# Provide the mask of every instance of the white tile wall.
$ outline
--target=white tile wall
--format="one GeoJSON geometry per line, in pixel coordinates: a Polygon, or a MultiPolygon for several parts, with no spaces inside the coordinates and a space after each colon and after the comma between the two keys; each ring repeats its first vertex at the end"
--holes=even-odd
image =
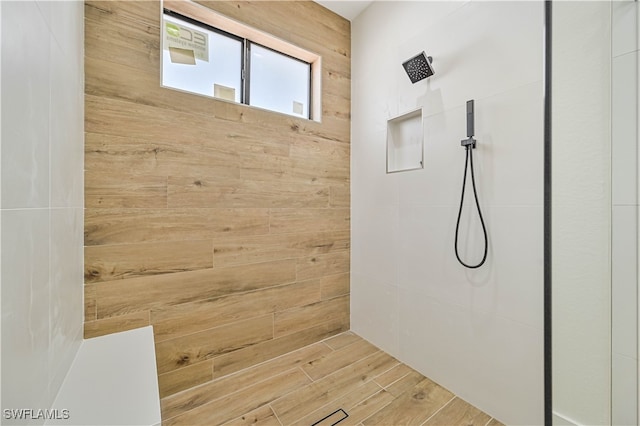
{"type": "Polygon", "coordinates": [[[638,50],[612,58],[612,141],[613,145],[612,154],[612,204],[617,205],[634,205],[638,204],[637,195],[637,181],[636,177],[637,165],[637,124],[638,62],[638,50]]]}
{"type": "Polygon", "coordinates": [[[561,129],[554,128],[554,139],[567,142],[554,145],[554,189],[560,193],[554,203],[554,249],[554,409],[577,424],[637,424],[638,394],[637,386],[638,238],[638,109],[638,18],[637,1],[615,1],[576,6],[561,2],[554,4],[554,41],[556,76],[554,83],[554,106],[555,110],[554,119],[561,129]]]}
{"type": "Polygon", "coordinates": [[[612,394],[612,424],[618,426],[633,426],[638,424],[637,419],[637,411],[634,410],[638,403],[637,392],[637,380],[638,374],[637,365],[637,359],[628,357],[614,353],[612,359],[612,375],[613,379],[612,394]]]}
{"type": "Polygon", "coordinates": [[[49,203],[49,107],[50,85],[49,79],[50,41],[46,22],[35,2],[7,2],[3,4],[2,47],[2,123],[2,138],[3,142],[2,171],[5,176],[12,176],[12,179],[2,179],[2,208],[26,208],[47,207],[49,203]]]}
{"type": "Polygon", "coordinates": [[[638,214],[639,210],[638,201],[639,178],[638,171],[638,128],[639,120],[638,101],[640,94],[638,83],[638,68],[640,53],[638,17],[639,10],[637,2],[629,1],[612,2],[612,197],[612,350],[612,392],[611,399],[612,423],[618,425],[638,425],[638,284],[638,214]]]}
{"type": "MultiPolygon", "coordinates": [[[[1,2],[1,99],[2,109],[1,162],[1,219],[2,361],[2,408],[50,408],[81,342],[83,311],[83,3],[74,1],[22,1],[18,2],[1,2]]],[[[17,422],[17,424],[43,423],[43,419],[32,422],[17,422]]]]}
{"type": "Polygon", "coordinates": [[[50,240],[49,212],[45,209],[30,209],[28,210],[4,210],[2,218],[2,297],[2,364],[3,408],[22,408],[26,402],[39,407],[47,408],[52,401],[48,401],[48,368],[50,284],[49,270],[50,240]]]}
{"type": "Polygon", "coordinates": [[[399,346],[399,314],[398,289],[393,286],[379,282],[374,277],[352,273],[351,280],[351,306],[352,330],[375,344],[388,353],[396,357],[400,357],[399,346]]]}
{"type": "Polygon", "coordinates": [[[612,3],[612,56],[615,57],[638,50],[640,42],[638,31],[638,12],[637,7],[634,3],[634,0],[619,0],[612,3]]]}
{"type": "MultiPolygon", "coordinates": [[[[352,329],[469,401],[504,422],[511,424],[542,424],[542,390],[542,127],[542,55],[543,11],[541,2],[375,2],[352,22],[352,329]],[[459,141],[466,136],[465,101],[475,99],[478,148],[474,152],[478,192],[489,233],[489,256],[485,267],[468,271],[457,263],[453,250],[465,155],[459,141]],[[424,169],[385,175],[386,121],[393,116],[423,106],[425,123],[424,169]],[[400,64],[423,50],[432,57],[436,75],[412,86],[400,64]]],[[[481,257],[483,240],[469,191],[461,224],[460,251],[470,261],[481,257]]]]}

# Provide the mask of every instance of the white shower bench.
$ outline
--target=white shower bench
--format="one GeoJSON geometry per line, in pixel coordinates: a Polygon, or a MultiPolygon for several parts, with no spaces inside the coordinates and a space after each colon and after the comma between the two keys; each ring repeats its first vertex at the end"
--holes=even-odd
{"type": "Polygon", "coordinates": [[[68,410],[69,419],[47,420],[47,425],[141,425],[150,426],[159,425],[161,421],[153,331],[152,326],[127,331],[84,340],[57,397],[53,408],[59,411],[68,410]]]}

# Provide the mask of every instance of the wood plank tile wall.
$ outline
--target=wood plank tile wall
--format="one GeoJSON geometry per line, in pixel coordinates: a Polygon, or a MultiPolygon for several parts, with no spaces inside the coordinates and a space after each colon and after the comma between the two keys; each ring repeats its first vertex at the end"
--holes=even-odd
{"type": "Polygon", "coordinates": [[[322,122],[305,120],[160,87],[160,3],[156,1],[86,1],[85,9],[85,338],[153,324],[155,332],[160,390],[163,397],[269,359],[349,329],[350,161],[350,23],[310,1],[200,1],[203,5],[322,56],[322,122]]]}

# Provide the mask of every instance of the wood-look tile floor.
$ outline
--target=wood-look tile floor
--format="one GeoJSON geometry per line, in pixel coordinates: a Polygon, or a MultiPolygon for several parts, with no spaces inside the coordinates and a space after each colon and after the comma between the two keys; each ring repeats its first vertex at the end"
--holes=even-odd
{"type": "Polygon", "coordinates": [[[464,425],[497,426],[502,424],[351,332],[346,332],[258,365],[167,397],[161,400],[163,426],[176,425],[306,425],[331,426],[347,415],[338,425],[353,425],[464,425]]]}

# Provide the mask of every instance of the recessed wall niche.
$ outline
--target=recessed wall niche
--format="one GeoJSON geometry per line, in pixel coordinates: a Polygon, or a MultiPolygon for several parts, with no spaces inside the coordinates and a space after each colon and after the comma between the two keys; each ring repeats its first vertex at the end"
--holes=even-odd
{"type": "Polygon", "coordinates": [[[423,129],[422,108],[417,109],[387,120],[387,173],[391,173],[403,171],[415,170],[423,168],[423,141],[424,143],[423,129]]]}

